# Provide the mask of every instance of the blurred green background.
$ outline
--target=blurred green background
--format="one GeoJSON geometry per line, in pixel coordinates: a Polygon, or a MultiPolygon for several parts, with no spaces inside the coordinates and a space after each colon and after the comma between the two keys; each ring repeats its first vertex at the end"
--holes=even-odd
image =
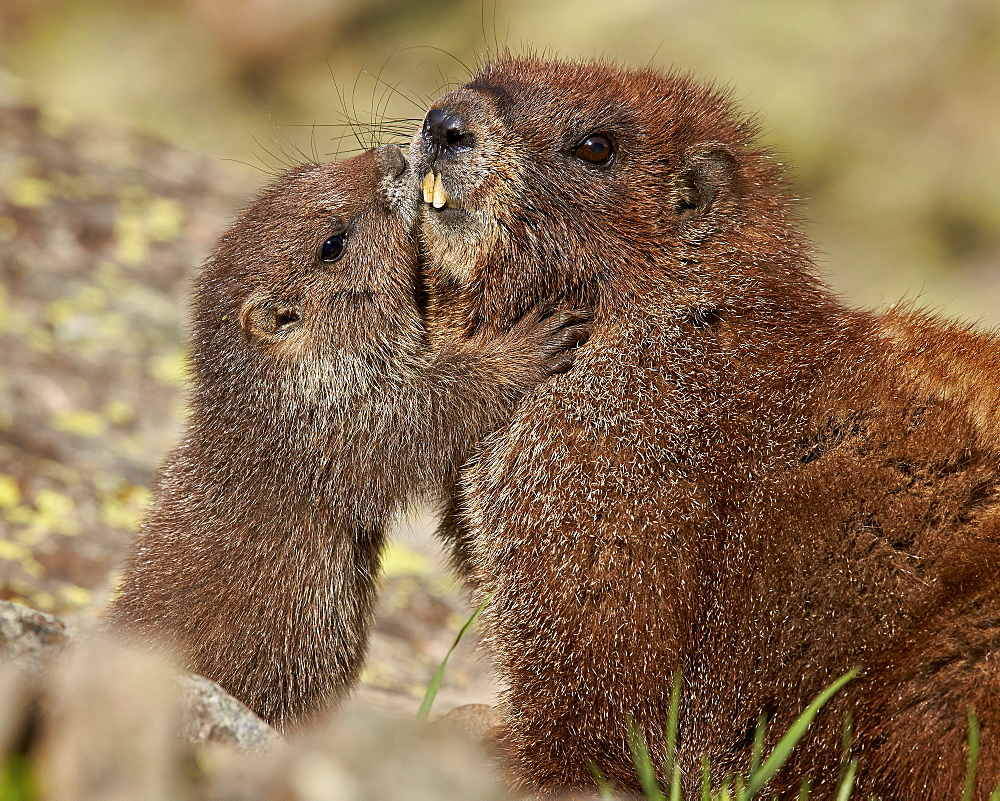
{"type": "Polygon", "coordinates": [[[767,141],[792,165],[823,265],[837,289],[859,304],[884,304],[919,295],[923,303],[990,324],[1000,323],[1000,9],[998,0],[840,0],[831,3],[802,0],[646,0],[583,3],[557,0],[4,0],[0,8],[0,63],[38,97],[84,115],[138,126],[229,163],[249,185],[262,179],[246,164],[274,169],[301,150],[332,158],[337,154],[342,116],[416,118],[446,82],[461,80],[478,55],[500,46],[540,48],[567,56],[606,55],[627,64],[675,65],[731,87],[746,109],[759,113],[767,141]],[[385,84],[400,86],[397,94],[388,93],[385,84]]]}

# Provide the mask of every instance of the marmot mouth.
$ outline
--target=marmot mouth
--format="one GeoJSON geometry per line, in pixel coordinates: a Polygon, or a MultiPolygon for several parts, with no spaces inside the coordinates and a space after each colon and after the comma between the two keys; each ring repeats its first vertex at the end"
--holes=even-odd
{"type": "Polygon", "coordinates": [[[460,204],[455,201],[455,199],[449,196],[443,185],[441,173],[431,170],[425,176],[422,184],[423,202],[430,205],[435,209],[452,208],[459,208],[460,204]]]}

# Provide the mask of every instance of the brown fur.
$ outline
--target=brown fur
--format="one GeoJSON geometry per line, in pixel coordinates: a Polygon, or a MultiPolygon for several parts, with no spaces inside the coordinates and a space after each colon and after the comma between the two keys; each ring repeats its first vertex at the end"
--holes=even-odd
{"type": "Polygon", "coordinates": [[[687,794],[696,795],[703,756],[710,758],[715,780],[748,767],[755,722],[767,714],[770,744],[824,687],[852,667],[863,671],[825,710],[775,787],[793,798],[804,775],[812,778],[814,799],[829,798],[836,781],[844,712],[854,713],[858,798],[958,798],[965,774],[967,706],[979,714],[983,744],[976,798],[985,798],[1000,776],[1000,605],[996,575],[1000,537],[1000,383],[996,338],[900,309],[879,315],[847,308],[818,280],[778,163],[755,143],[756,130],[723,94],[680,75],[601,64],[502,57],[432,107],[446,123],[427,122],[412,146],[415,178],[439,172],[450,204],[422,213],[433,323],[439,331],[501,327],[535,304],[556,299],[593,310],[593,335],[572,370],[533,395],[467,465],[450,515],[452,536],[480,597],[494,598],[481,619],[506,691],[501,742],[523,787],[544,792],[592,786],[589,759],[623,788],[639,789],[624,735],[627,718],[641,725],[656,757],[663,754],[672,674],[684,676],[678,753],[687,794]],[[576,144],[592,133],[608,134],[618,149],[605,167],[575,157],[576,144]]]}
{"type": "Polygon", "coordinates": [[[217,681],[270,723],[285,729],[314,715],[356,680],[365,653],[386,526],[406,501],[443,483],[477,438],[499,425],[525,390],[569,365],[567,351],[584,333],[575,314],[529,315],[507,334],[453,342],[430,361],[414,293],[416,251],[404,202],[405,162],[398,148],[387,147],[337,164],[309,165],[288,171],[236,220],[197,279],[193,312],[191,419],[186,438],[164,466],[156,502],[127,567],[121,593],[110,611],[113,625],[143,642],[167,642],[187,667],[217,681]],[[317,256],[325,239],[346,230],[343,257],[326,265],[317,256]]]}

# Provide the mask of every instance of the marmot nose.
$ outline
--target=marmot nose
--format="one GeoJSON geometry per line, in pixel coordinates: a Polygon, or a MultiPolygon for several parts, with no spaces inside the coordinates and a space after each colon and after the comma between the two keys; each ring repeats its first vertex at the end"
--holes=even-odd
{"type": "Polygon", "coordinates": [[[437,152],[466,150],[475,146],[476,142],[475,136],[468,125],[459,114],[446,108],[434,108],[427,113],[423,127],[423,135],[434,147],[437,152]]]}

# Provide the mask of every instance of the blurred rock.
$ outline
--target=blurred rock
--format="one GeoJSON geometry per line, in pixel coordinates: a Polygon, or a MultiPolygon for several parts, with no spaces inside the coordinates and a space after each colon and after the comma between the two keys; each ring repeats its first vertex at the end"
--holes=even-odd
{"type": "MultiPolygon", "coordinates": [[[[70,636],[61,620],[7,602],[0,605],[3,659],[0,663],[0,765],[22,764],[26,777],[44,790],[39,797],[80,801],[195,801],[362,801],[367,799],[421,801],[497,800],[509,797],[479,740],[492,723],[490,707],[483,705],[463,707],[432,726],[419,725],[411,715],[392,714],[355,702],[307,732],[286,741],[215,684],[197,676],[177,677],[176,671],[153,657],[124,650],[109,639],[82,632],[70,636]]],[[[395,701],[382,698],[380,704],[392,706],[395,701]]]]}
{"type": "Polygon", "coordinates": [[[20,747],[23,737],[29,710],[35,696],[32,674],[25,665],[4,660],[0,665],[0,759],[5,758],[20,747]]]}
{"type": "Polygon", "coordinates": [[[481,742],[487,742],[491,732],[499,724],[499,718],[492,706],[485,704],[465,704],[451,710],[432,722],[433,726],[454,730],[466,736],[481,742]]]}
{"type": "Polygon", "coordinates": [[[127,705],[137,702],[139,707],[158,698],[160,708],[170,702],[180,706],[173,729],[192,743],[215,743],[249,751],[260,751],[281,743],[280,735],[215,683],[196,675],[179,673],[154,657],[131,653],[97,631],[78,635],[58,618],[18,604],[0,601],[0,660],[10,668],[4,675],[12,695],[19,684],[19,668],[30,668],[34,676],[43,678],[48,686],[59,688],[55,694],[67,708],[66,697],[115,697],[115,702],[127,705]],[[137,698],[130,697],[134,684],[147,683],[149,692],[139,692],[137,698]],[[93,686],[92,681],[99,676],[110,684],[93,686]],[[162,689],[164,675],[170,677],[171,689],[162,689]],[[65,653],[65,658],[53,661],[53,657],[65,653]],[[79,678],[85,685],[74,684],[79,678]]]}
{"type": "Polygon", "coordinates": [[[182,706],[181,733],[192,743],[214,743],[233,746],[246,751],[261,751],[277,746],[283,742],[279,734],[216,683],[197,675],[188,674],[177,678],[182,691],[182,706]]]}
{"type": "Polygon", "coordinates": [[[5,661],[16,661],[22,664],[36,665],[45,657],[62,648],[68,640],[67,627],[60,619],[27,607],[8,602],[0,602],[0,657],[5,661]]]}
{"type": "Polygon", "coordinates": [[[508,798],[494,767],[476,741],[451,729],[423,726],[414,721],[353,704],[286,750],[269,752],[256,760],[243,760],[218,779],[211,794],[212,801],[249,801],[259,799],[295,799],[299,801],[449,801],[488,801],[508,798]]]}
{"type": "Polygon", "coordinates": [[[44,683],[44,707],[34,754],[39,777],[43,777],[47,796],[54,799],[73,799],[77,801],[171,801],[178,797],[184,775],[177,768],[185,745],[178,735],[177,691],[170,672],[163,663],[92,640],[77,642],[44,683]]]}

